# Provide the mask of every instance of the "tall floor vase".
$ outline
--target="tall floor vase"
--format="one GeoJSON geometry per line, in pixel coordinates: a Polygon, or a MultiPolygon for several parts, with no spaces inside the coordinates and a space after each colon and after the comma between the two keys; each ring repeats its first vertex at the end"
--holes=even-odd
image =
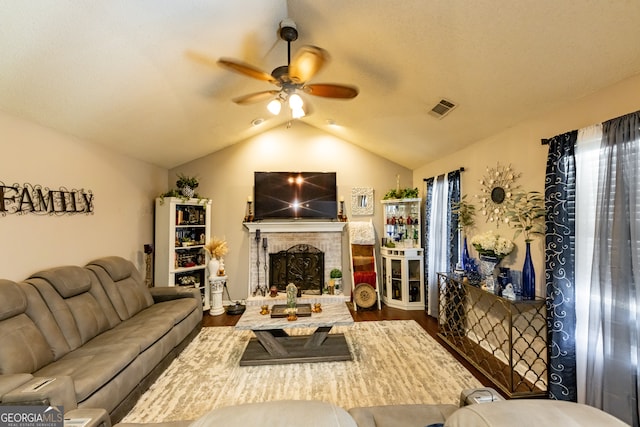
{"type": "Polygon", "coordinates": [[[534,267],[531,256],[530,249],[530,242],[526,242],[526,251],[522,274],[522,293],[523,299],[531,300],[535,298],[535,272],[534,267]]]}

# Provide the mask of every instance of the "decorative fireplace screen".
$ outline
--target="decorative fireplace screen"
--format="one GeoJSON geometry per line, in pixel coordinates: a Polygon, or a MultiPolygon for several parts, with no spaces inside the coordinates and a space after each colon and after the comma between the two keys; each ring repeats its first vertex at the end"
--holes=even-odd
{"type": "Polygon", "coordinates": [[[269,286],[275,285],[280,292],[285,292],[288,283],[293,283],[305,294],[320,295],[322,291],[324,276],[324,253],[316,247],[305,244],[300,244],[291,247],[287,250],[269,254],[269,286]]]}

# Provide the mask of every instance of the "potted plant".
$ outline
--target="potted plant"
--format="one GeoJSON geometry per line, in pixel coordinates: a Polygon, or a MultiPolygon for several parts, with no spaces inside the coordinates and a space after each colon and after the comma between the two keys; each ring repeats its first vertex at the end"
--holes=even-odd
{"type": "Polygon", "coordinates": [[[341,288],[342,280],[342,274],[341,270],[337,268],[333,268],[330,272],[330,277],[331,281],[333,284],[334,293],[340,293],[338,292],[341,288]]]}
{"type": "Polygon", "coordinates": [[[176,185],[180,191],[183,195],[190,198],[194,196],[195,192],[195,188],[197,188],[199,184],[198,179],[195,177],[188,176],[180,173],[178,176],[178,180],[176,181],[176,185]]]}
{"type": "Polygon", "coordinates": [[[204,247],[205,251],[209,254],[211,258],[209,262],[209,276],[225,276],[223,257],[228,253],[228,248],[226,240],[218,238],[214,236],[210,240],[204,247]]]}
{"type": "Polygon", "coordinates": [[[419,194],[418,188],[394,189],[390,190],[385,194],[383,198],[384,200],[393,199],[417,198],[419,194]]]}
{"type": "Polygon", "coordinates": [[[452,203],[452,213],[458,215],[458,228],[462,233],[464,240],[462,258],[461,262],[463,271],[467,271],[471,267],[470,262],[470,257],[468,251],[467,237],[468,233],[475,223],[475,206],[472,204],[466,201],[466,195],[463,195],[458,203],[452,203]]]}
{"type": "Polygon", "coordinates": [[[519,192],[512,196],[512,200],[506,211],[506,221],[511,227],[515,229],[514,239],[521,234],[524,236],[526,247],[525,259],[522,272],[522,290],[523,298],[527,299],[531,299],[535,298],[535,272],[530,252],[530,245],[535,236],[544,236],[545,230],[545,219],[546,211],[544,207],[544,198],[542,194],[536,191],[529,192],[519,192]]]}
{"type": "Polygon", "coordinates": [[[178,198],[185,202],[192,198],[198,198],[198,203],[207,201],[210,199],[200,197],[194,190],[199,186],[199,182],[196,177],[192,177],[182,174],[177,174],[178,178],[176,182],[177,189],[171,189],[164,193],[160,194],[160,204],[164,204],[164,199],[173,197],[178,198]]]}

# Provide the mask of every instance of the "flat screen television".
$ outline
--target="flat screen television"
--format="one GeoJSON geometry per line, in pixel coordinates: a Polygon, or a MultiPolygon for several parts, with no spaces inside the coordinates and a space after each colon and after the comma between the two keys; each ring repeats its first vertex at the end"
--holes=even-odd
{"type": "Polygon", "coordinates": [[[337,219],[337,197],[336,172],[254,172],[254,215],[256,220],[273,219],[337,219]]]}

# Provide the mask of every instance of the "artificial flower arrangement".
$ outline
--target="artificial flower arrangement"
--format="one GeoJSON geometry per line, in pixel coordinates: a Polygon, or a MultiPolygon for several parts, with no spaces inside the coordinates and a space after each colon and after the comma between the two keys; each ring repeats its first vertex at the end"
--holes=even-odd
{"type": "Polygon", "coordinates": [[[468,233],[475,223],[475,207],[473,204],[466,201],[466,195],[463,195],[459,202],[452,204],[452,213],[457,214],[458,216],[458,227],[462,232],[464,237],[468,236],[468,233]]]}
{"type": "Polygon", "coordinates": [[[481,256],[485,256],[494,257],[500,259],[504,258],[512,252],[515,244],[510,240],[503,237],[490,230],[490,231],[476,235],[471,238],[471,243],[473,246],[481,256]]]}
{"type": "Polygon", "coordinates": [[[220,259],[228,253],[228,248],[227,243],[224,239],[220,239],[214,236],[210,240],[203,248],[208,252],[211,257],[216,259],[220,259]]]}
{"type": "Polygon", "coordinates": [[[518,235],[523,234],[525,242],[532,242],[535,236],[544,236],[545,232],[545,216],[546,212],[544,204],[544,197],[540,192],[534,191],[528,192],[519,192],[515,194],[510,205],[507,209],[505,222],[511,227],[515,229],[514,240],[518,235]]]}

